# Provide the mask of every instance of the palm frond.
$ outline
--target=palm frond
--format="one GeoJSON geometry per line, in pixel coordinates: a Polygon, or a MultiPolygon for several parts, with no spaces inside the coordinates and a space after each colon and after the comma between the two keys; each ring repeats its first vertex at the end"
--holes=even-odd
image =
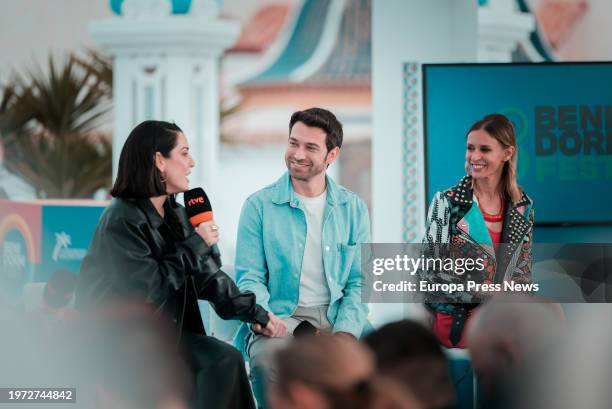
{"type": "Polygon", "coordinates": [[[98,130],[107,118],[111,105],[109,94],[100,85],[100,79],[92,72],[87,70],[72,56],[59,64],[50,56],[48,60],[47,72],[43,73],[41,69],[33,70],[3,88],[0,103],[0,133],[5,144],[7,167],[20,174],[32,184],[42,196],[50,198],[90,198],[97,189],[110,187],[111,179],[111,152],[109,139],[98,130]]]}
{"type": "Polygon", "coordinates": [[[87,57],[83,58],[76,56],[73,57],[76,63],[86,71],[94,76],[98,82],[97,86],[110,97],[112,96],[113,72],[113,68],[112,59],[90,48],[86,53],[87,57]]]}

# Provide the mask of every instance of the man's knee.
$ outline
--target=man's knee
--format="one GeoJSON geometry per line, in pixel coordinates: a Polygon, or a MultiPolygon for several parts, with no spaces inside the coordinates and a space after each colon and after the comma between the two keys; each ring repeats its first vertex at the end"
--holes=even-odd
{"type": "Polygon", "coordinates": [[[255,343],[250,349],[250,354],[249,363],[251,370],[268,375],[269,377],[274,371],[274,363],[276,351],[277,351],[287,345],[288,340],[284,338],[262,338],[255,343]]]}

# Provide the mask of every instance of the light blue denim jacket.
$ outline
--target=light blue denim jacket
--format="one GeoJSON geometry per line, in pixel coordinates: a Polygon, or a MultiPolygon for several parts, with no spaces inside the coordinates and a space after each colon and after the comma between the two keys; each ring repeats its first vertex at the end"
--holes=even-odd
{"type": "MultiPolygon", "coordinates": [[[[251,291],[256,295],[257,303],[280,317],[290,317],[298,305],[301,269],[303,258],[307,224],[299,199],[294,191],[287,171],[278,181],[251,195],[243,206],[238,228],[237,247],[235,265],[237,283],[241,291],[251,291]]],[[[356,194],[334,183],[330,177],[326,176],[327,202],[324,209],[322,233],[322,249],[324,270],[331,296],[327,316],[334,332],[348,332],[359,338],[367,321],[368,307],[361,302],[361,287],[360,244],[370,242],[370,222],[366,205],[356,194]]],[[[246,338],[250,332],[244,323],[235,337],[235,345],[244,352],[246,338]]]]}

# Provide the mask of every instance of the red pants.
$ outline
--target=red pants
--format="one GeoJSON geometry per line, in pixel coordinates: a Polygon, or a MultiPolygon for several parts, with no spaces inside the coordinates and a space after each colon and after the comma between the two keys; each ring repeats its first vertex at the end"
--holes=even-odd
{"type": "Polygon", "coordinates": [[[475,311],[475,308],[467,313],[467,316],[463,323],[463,327],[459,341],[455,346],[451,341],[450,336],[453,323],[453,315],[444,313],[436,312],[432,330],[442,345],[448,348],[466,348],[466,330],[472,315],[475,311]]]}

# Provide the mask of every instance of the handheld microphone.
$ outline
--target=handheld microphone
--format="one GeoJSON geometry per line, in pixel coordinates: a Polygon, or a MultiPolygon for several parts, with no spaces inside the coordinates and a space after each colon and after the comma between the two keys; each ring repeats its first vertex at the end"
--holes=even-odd
{"type": "Polygon", "coordinates": [[[191,224],[195,227],[202,223],[213,219],[212,207],[206,194],[202,188],[194,188],[184,193],[184,201],[187,215],[191,224]]]}
{"type": "MultiPolygon", "coordinates": [[[[212,206],[205,192],[202,188],[194,188],[184,193],[184,202],[187,215],[191,224],[195,227],[204,222],[211,221],[213,218],[212,206]]],[[[217,244],[211,246],[212,256],[217,261],[219,265],[221,265],[220,254],[217,244]]]]}

